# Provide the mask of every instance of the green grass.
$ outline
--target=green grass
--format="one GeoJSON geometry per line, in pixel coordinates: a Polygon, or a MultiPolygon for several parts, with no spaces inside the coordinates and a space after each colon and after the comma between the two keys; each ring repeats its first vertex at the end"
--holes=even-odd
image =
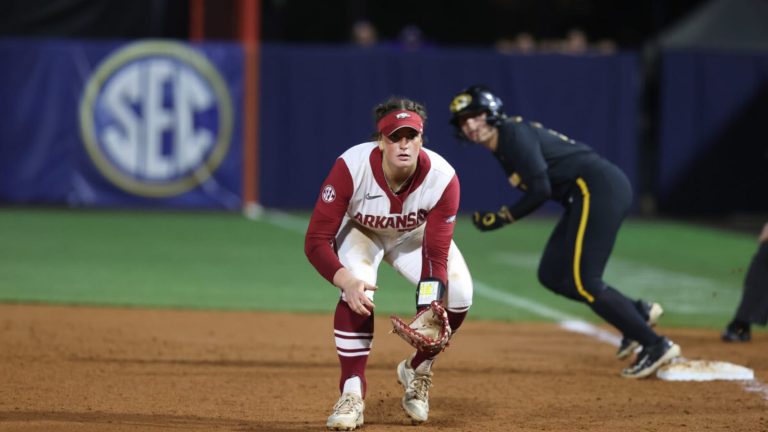
{"type": "MultiPolygon", "coordinates": [[[[0,214],[0,301],[238,310],[267,310],[332,312],[339,291],[320,277],[303,254],[303,241],[308,215],[272,213],[256,222],[231,213],[152,212],[13,209],[3,209],[0,214]]],[[[666,310],[664,326],[720,328],[731,317],[739,300],[745,270],[756,247],[753,236],[676,223],[631,220],[623,227],[605,276],[607,282],[629,295],[663,302],[666,310]]],[[[556,296],[539,285],[535,277],[538,259],[555,219],[530,218],[492,234],[476,232],[465,215],[458,222],[455,237],[478,286],[471,315],[474,319],[521,320],[529,321],[549,319],[519,302],[532,302],[547,310],[596,322],[601,321],[584,305],[556,296]]],[[[385,264],[381,268],[375,303],[378,313],[412,314],[414,289],[385,264]]]]}

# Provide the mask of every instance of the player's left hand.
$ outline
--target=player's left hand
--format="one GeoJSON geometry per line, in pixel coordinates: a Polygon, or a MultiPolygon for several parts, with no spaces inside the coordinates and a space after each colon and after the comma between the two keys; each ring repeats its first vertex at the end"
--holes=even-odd
{"type": "Polygon", "coordinates": [[[477,211],[473,213],[473,224],[481,231],[491,231],[502,227],[513,222],[514,220],[509,212],[508,208],[506,206],[502,206],[500,210],[496,211],[477,211]]]}
{"type": "Polygon", "coordinates": [[[396,333],[407,342],[418,350],[433,356],[438,354],[446,348],[451,337],[452,332],[447,313],[443,305],[437,301],[432,301],[429,306],[423,308],[408,324],[393,314],[390,318],[393,328],[392,332],[396,333]]]}

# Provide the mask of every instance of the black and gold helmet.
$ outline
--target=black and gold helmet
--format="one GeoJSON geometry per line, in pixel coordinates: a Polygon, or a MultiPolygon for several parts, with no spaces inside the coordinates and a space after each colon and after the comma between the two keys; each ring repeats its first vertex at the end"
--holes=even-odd
{"type": "Polygon", "coordinates": [[[459,130],[460,128],[459,121],[461,117],[470,114],[478,114],[483,112],[487,113],[486,121],[489,125],[498,126],[503,122],[505,115],[502,110],[503,106],[501,99],[494,95],[490,89],[482,85],[473,85],[458,93],[452,100],[450,106],[451,116],[450,123],[459,130]]]}

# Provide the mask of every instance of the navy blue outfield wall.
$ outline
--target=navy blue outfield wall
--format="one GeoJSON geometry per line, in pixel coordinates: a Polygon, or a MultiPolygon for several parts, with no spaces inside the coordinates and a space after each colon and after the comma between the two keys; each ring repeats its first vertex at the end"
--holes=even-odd
{"type": "MultiPolygon", "coordinates": [[[[0,203],[64,205],[76,207],[124,207],[238,209],[241,191],[242,50],[232,43],[187,44],[167,41],[0,40],[0,165],[0,203]]],[[[491,50],[431,49],[408,53],[391,47],[370,49],[336,46],[265,45],[262,50],[260,142],[261,146],[261,200],[264,206],[287,209],[311,209],[323,180],[334,161],[346,148],[369,139],[374,129],[372,108],[390,95],[403,95],[425,103],[429,112],[426,145],[441,154],[456,167],[462,184],[462,211],[496,207],[517,198],[495,160],[480,147],[460,144],[448,123],[448,106],[454,94],[468,85],[481,82],[493,88],[504,101],[507,114],[524,116],[590,145],[620,166],[636,185],[636,115],[639,86],[638,57],[633,53],[586,56],[546,55],[502,55],[491,50]]]]}
{"type": "Polygon", "coordinates": [[[768,118],[768,52],[746,52],[688,51],[670,50],[664,53],[661,86],[660,140],[659,148],[657,188],[660,208],[664,212],[684,215],[746,213],[768,214],[768,141],[765,137],[765,125],[768,118]]]}
{"type": "Polygon", "coordinates": [[[372,107],[390,95],[403,95],[425,103],[429,114],[426,128],[427,146],[444,156],[457,170],[462,186],[462,210],[497,207],[516,198],[517,192],[510,187],[501,169],[490,153],[476,146],[463,145],[453,136],[448,109],[453,94],[473,83],[483,83],[496,90],[504,102],[506,112],[541,122],[545,126],[587,143],[623,169],[635,185],[637,176],[636,110],[639,91],[638,58],[634,53],[587,56],[543,55],[502,55],[490,50],[434,50],[403,52],[387,48],[365,49],[321,46],[269,46],[263,48],[261,144],[262,148],[262,201],[267,207],[306,208],[313,205],[325,177],[333,162],[346,148],[369,139],[374,130],[372,107]]]}
{"type": "MultiPolygon", "coordinates": [[[[230,43],[188,44],[164,40],[102,41],[0,38],[0,158],[0,204],[36,204],[99,207],[238,209],[241,201],[243,61],[241,46],[230,43]]],[[[424,101],[428,109],[427,145],[443,155],[457,168],[462,184],[462,210],[494,208],[517,198],[490,154],[475,146],[460,144],[448,123],[451,96],[467,85],[480,82],[497,90],[509,115],[520,115],[587,143],[624,170],[634,185],[638,185],[636,123],[640,88],[639,61],[636,53],[573,56],[552,54],[504,55],[491,50],[435,49],[407,52],[388,47],[369,49],[339,46],[264,45],[262,52],[260,193],[264,206],[288,209],[311,209],[329,167],[346,148],[369,139],[373,130],[372,106],[393,94],[424,101]]],[[[768,115],[768,54],[671,51],[664,53],[661,73],[658,157],[653,168],[653,189],[663,213],[724,214],[735,212],[768,212],[765,187],[768,182],[768,149],[761,126],[768,115]]]]}

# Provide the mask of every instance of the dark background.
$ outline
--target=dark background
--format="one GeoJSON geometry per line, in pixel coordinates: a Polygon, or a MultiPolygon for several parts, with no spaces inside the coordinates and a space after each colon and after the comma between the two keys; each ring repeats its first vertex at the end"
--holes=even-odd
{"type": "Polygon", "coordinates": [[[481,0],[477,1],[435,0],[408,2],[403,8],[397,8],[395,2],[346,0],[326,2],[296,1],[265,1],[266,16],[275,16],[274,23],[265,22],[265,39],[293,41],[320,41],[341,42],[347,38],[349,25],[357,19],[368,19],[376,25],[382,39],[395,40],[402,29],[409,25],[416,25],[422,30],[426,39],[438,45],[491,45],[501,37],[512,37],[520,32],[530,32],[538,39],[563,38],[570,28],[581,27],[592,40],[607,38],[615,40],[620,46],[628,48],[637,47],[660,30],[701,2],[692,0],[621,2],[606,0],[481,0]]]}
{"type": "MultiPolygon", "coordinates": [[[[529,32],[537,39],[562,39],[570,29],[578,27],[586,33],[590,42],[603,39],[613,40],[620,48],[636,49],[704,1],[700,0],[656,0],[632,2],[605,0],[425,0],[404,2],[361,0],[262,0],[262,37],[266,42],[343,43],[349,41],[350,29],[356,20],[367,19],[377,28],[381,40],[395,41],[406,26],[415,25],[421,30],[426,41],[439,46],[492,45],[500,38],[510,38],[521,32],[529,32]]],[[[157,37],[184,39],[189,37],[190,0],[141,0],[121,1],[99,0],[11,0],[0,3],[0,35],[17,36],[108,38],[134,38],[157,37]]],[[[205,0],[204,4],[206,16],[205,34],[208,39],[232,39],[238,37],[237,0],[205,0]]]]}

